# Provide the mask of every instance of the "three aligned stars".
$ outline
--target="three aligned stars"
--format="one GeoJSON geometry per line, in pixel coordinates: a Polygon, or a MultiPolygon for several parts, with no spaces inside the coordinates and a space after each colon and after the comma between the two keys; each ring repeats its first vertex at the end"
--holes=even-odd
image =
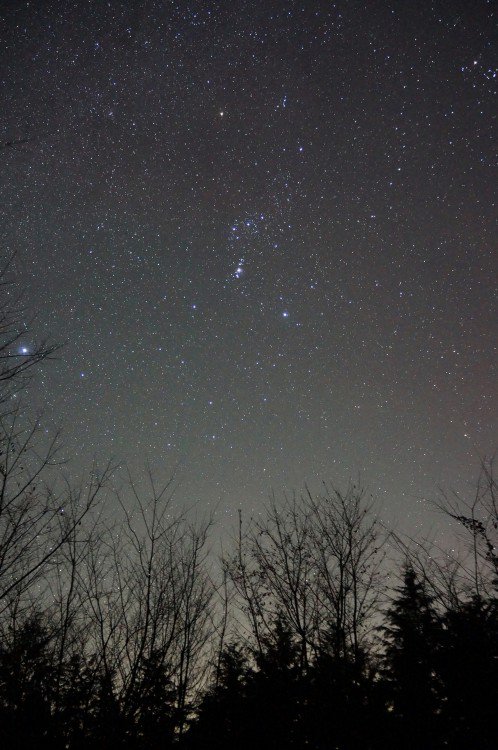
{"type": "MultiPolygon", "coordinates": [[[[229,247],[233,252],[242,242],[249,246],[248,250],[250,253],[250,244],[260,236],[266,217],[264,213],[260,213],[253,217],[249,217],[233,222],[230,228],[229,247]]],[[[241,280],[246,273],[246,261],[245,257],[239,257],[238,261],[232,275],[235,280],[241,280]]],[[[283,309],[280,313],[280,318],[287,319],[291,316],[288,309],[283,309]]],[[[278,247],[278,243],[273,243],[273,250],[278,247]]],[[[283,301],[283,297],[279,297],[279,302],[283,301]]]]}
{"type": "MultiPolygon", "coordinates": [[[[264,503],[267,487],[302,481],[311,472],[328,472],[333,459],[344,471],[369,470],[375,483],[385,476],[393,506],[415,476],[438,476],[444,464],[452,476],[465,464],[468,440],[477,436],[483,452],[490,450],[492,392],[488,373],[491,339],[492,144],[490,131],[496,74],[490,46],[492,21],[485,0],[457,19],[448,4],[402,4],[300,3],[231,3],[229,22],[222,4],[202,4],[202,22],[178,4],[148,3],[146,14],[130,14],[127,3],[71,3],[70,12],[19,4],[6,36],[3,111],[16,114],[11,124],[18,133],[45,135],[28,149],[4,148],[3,202],[12,208],[3,244],[22,259],[30,306],[41,314],[35,330],[68,344],[58,365],[45,368],[41,393],[77,448],[79,467],[97,453],[161,461],[165,441],[186,457],[193,482],[204,476],[214,481],[202,491],[202,503],[264,503]],[[217,435],[216,448],[200,454],[195,447],[200,423],[204,435],[217,435]],[[464,446],[446,418],[467,423],[464,446]],[[369,420],[355,420],[360,403],[369,420]],[[447,448],[441,435],[455,438],[447,448]]],[[[21,329],[13,348],[19,365],[36,351],[36,339],[21,329]]]]}

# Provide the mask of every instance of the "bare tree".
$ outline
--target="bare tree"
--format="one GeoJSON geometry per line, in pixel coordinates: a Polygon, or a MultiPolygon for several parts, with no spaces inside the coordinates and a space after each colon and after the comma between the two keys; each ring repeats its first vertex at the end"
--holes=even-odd
{"type": "Polygon", "coordinates": [[[313,553],[316,570],[316,593],[322,618],[327,622],[337,654],[352,653],[358,656],[363,637],[378,606],[382,585],[381,568],[384,557],[384,547],[386,539],[374,512],[373,502],[364,489],[351,483],[344,492],[324,486],[324,493],[318,496],[308,493],[305,500],[309,516],[312,520],[313,553]]]}
{"type": "Polygon", "coordinates": [[[458,524],[465,533],[464,545],[470,554],[470,561],[462,559],[459,566],[461,574],[466,574],[473,594],[478,598],[486,596],[498,586],[498,508],[497,485],[494,473],[494,458],[487,460],[483,458],[480,463],[480,472],[474,489],[469,499],[456,491],[448,492],[442,491],[438,500],[434,504],[439,511],[458,524]]]}
{"type": "Polygon", "coordinates": [[[41,430],[39,423],[24,430],[20,424],[21,416],[17,408],[12,414],[0,419],[0,444],[2,451],[0,466],[0,614],[36,585],[41,595],[43,581],[47,582],[51,570],[57,567],[59,553],[69,544],[74,543],[75,532],[95,505],[111,472],[111,467],[106,467],[101,475],[93,474],[88,483],[75,492],[66,484],[59,492],[56,481],[47,482],[45,476],[56,463],[57,451],[57,436],[47,444],[44,454],[39,454],[37,438],[41,430]]]}
{"type": "Polygon", "coordinates": [[[157,693],[160,685],[169,691],[171,712],[178,731],[182,730],[190,702],[201,683],[207,665],[206,654],[210,633],[209,625],[213,592],[206,566],[206,546],[209,523],[192,524],[186,515],[173,512],[171,482],[158,489],[150,474],[148,496],[145,500],[131,479],[132,511],[121,495],[116,498],[124,519],[95,540],[86,557],[84,579],[86,616],[92,630],[91,642],[95,643],[96,668],[103,670],[113,688],[116,701],[127,720],[135,724],[141,722],[141,713],[157,693]]]}
{"type": "Polygon", "coordinates": [[[258,649],[270,637],[276,620],[283,619],[299,645],[302,669],[306,669],[311,655],[319,649],[325,635],[324,627],[338,655],[349,653],[358,655],[364,633],[377,604],[380,590],[380,574],[385,538],[362,489],[351,484],[345,493],[326,488],[324,493],[316,496],[309,492],[300,497],[285,498],[280,506],[273,497],[263,520],[254,521],[244,532],[240,521],[236,551],[227,562],[227,568],[241,606],[244,620],[258,649]]]}
{"type": "Polygon", "coordinates": [[[11,254],[0,268],[0,405],[3,405],[4,413],[8,413],[10,409],[6,404],[24,388],[33,369],[45,360],[51,358],[59,347],[46,339],[37,342],[33,342],[29,340],[34,321],[27,318],[28,314],[23,293],[16,292],[12,274],[15,256],[11,254]]]}
{"type": "Polygon", "coordinates": [[[96,502],[110,472],[110,467],[106,467],[99,478],[95,472],[85,488],[75,493],[68,485],[55,482],[55,467],[59,466],[58,433],[48,439],[41,425],[41,419],[28,419],[24,391],[31,373],[44,361],[52,356],[57,347],[46,342],[33,343],[30,339],[21,296],[15,294],[9,277],[13,259],[9,258],[0,271],[0,615],[7,610],[19,612],[20,603],[24,596],[36,586],[40,589],[42,580],[55,565],[57,554],[68,542],[96,502]]]}

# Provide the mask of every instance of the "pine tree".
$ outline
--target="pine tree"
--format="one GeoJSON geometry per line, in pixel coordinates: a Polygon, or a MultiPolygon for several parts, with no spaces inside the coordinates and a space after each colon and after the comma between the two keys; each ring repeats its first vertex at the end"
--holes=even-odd
{"type": "Polygon", "coordinates": [[[283,617],[278,617],[269,636],[263,640],[263,650],[256,654],[256,669],[250,676],[248,682],[248,694],[251,713],[255,719],[255,745],[270,750],[279,750],[283,747],[288,748],[300,748],[304,746],[303,729],[303,707],[306,690],[307,675],[302,663],[300,647],[298,641],[293,636],[283,617]]]}
{"type": "Polygon", "coordinates": [[[435,657],[440,631],[434,607],[423,582],[419,581],[413,568],[406,566],[401,587],[396,590],[396,595],[387,614],[387,624],[382,629],[385,640],[384,674],[387,700],[387,708],[393,719],[393,746],[401,745],[414,750],[426,750],[439,747],[437,714],[438,710],[438,689],[435,657]]]}
{"type": "Polygon", "coordinates": [[[5,747],[15,747],[22,750],[34,747],[41,748],[63,748],[62,739],[53,717],[52,709],[56,675],[56,671],[51,664],[50,651],[51,636],[39,616],[33,616],[15,631],[11,631],[8,638],[0,648],[0,746],[5,747]]]}
{"type": "Polygon", "coordinates": [[[248,732],[251,721],[248,711],[246,688],[249,669],[244,649],[236,645],[230,645],[222,653],[214,680],[202,699],[197,716],[185,738],[184,745],[190,750],[223,750],[236,747],[241,749],[250,747],[250,739],[248,732]]]}
{"type": "Polygon", "coordinates": [[[449,744],[455,750],[463,750],[470,747],[477,747],[481,750],[490,750],[496,747],[496,711],[498,704],[498,609],[496,601],[484,601],[477,596],[470,601],[456,606],[446,613],[443,646],[439,655],[438,666],[445,693],[445,700],[442,707],[442,717],[449,744]]]}

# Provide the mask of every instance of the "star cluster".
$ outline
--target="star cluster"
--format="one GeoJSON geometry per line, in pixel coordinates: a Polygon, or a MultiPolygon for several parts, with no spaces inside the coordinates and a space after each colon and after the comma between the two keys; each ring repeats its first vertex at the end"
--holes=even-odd
{"type": "Polygon", "coordinates": [[[496,35],[492,2],[243,2],[75,2],[10,3],[4,9],[0,131],[2,142],[26,141],[2,152],[1,200],[5,210],[4,246],[18,257],[18,280],[38,316],[36,329],[66,343],[58,362],[45,369],[36,395],[50,425],[63,424],[68,453],[81,468],[94,456],[114,456],[137,467],[148,461],[159,474],[180,465],[180,493],[191,501],[231,514],[238,506],[259,509],[269,490],[361,474],[388,509],[418,523],[424,512],[423,499],[441,482],[465,482],[474,471],[477,455],[492,450],[495,419],[493,274],[496,231],[496,35]]]}

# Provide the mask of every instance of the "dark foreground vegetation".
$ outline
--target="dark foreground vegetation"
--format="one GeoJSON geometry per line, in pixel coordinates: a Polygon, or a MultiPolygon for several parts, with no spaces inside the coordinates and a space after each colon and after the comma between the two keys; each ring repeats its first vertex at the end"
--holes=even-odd
{"type": "Polygon", "coordinates": [[[3,283],[0,328],[0,748],[104,748],[273,749],[442,748],[491,750],[497,746],[498,666],[498,560],[495,547],[498,519],[492,463],[483,460],[479,482],[471,497],[442,496],[437,505],[456,541],[445,550],[420,540],[407,541],[383,527],[365,491],[353,484],[343,492],[324,487],[323,493],[272,501],[258,521],[241,517],[220,561],[209,546],[210,525],[174,511],[171,486],[158,489],[151,477],[117,492],[111,468],[92,472],[81,488],[75,488],[58,465],[57,438],[48,443],[44,429],[28,420],[26,381],[31,371],[54,352],[46,343],[24,349],[18,306],[3,283]]]}

